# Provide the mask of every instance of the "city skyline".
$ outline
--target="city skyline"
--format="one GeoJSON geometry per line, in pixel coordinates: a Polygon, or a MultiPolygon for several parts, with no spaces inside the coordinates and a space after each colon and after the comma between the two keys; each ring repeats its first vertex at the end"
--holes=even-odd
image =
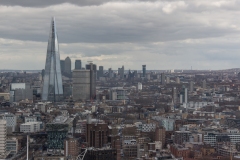
{"type": "Polygon", "coordinates": [[[240,160],[240,67],[239,63],[240,55],[240,22],[237,21],[240,14],[240,1],[234,0],[132,0],[30,0],[0,0],[0,120],[0,159],[23,160],[132,160],[163,160],[240,160]]]}
{"type": "Polygon", "coordinates": [[[45,60],[45,49],[47,45],[48,25],[49,18],[55,16],[58,22],[59,38],[60,36],[61,60],[69,56],[71,58],[73,67],[76,59],[81,59],[84,66],[89,61],[91,61],[99,66],[116,69],[120,66],[124,65],[126,69],[140,70],[143,64],[147,64],[147,70],[178,69],[198,69],[207,69],[211,70],[220,69],[239,68],[238,59],[240,59],[240,32],[239,28],[240,24],[237,20],[239,12],[238,10],[240,3],[232,0],[224,1],[220,1],[214,0],[210,2],[202,1],[168,1],[164,0],[138,1],[131,2],[125,1],[86,1],[78,2],[73,0],[69,1],[62,0],[57,2],[41,1],[42,2],[34,1],[30,4],[25,1],[10,1],[4,0],[0,2],[0,18],[3,22],[0,31],[0,53],[1,57],[0,62],[0,68],[5,69],[18,69],[25,70],[29,68],[40,70],[44,68],[45,60]]]}

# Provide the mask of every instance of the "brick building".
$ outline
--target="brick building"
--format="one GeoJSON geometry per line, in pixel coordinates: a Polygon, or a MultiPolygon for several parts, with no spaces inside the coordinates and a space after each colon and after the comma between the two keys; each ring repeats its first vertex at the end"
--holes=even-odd
{"type": "Polygon", "coordinates": [[[78,156],[79,154],[79,143],[77,139],[75,138],[67,138],[66,140],[65,138],[64,145],[64,154],[66,157],[70,157],[73,158],[78,156]]]}
{"type": "Polygon", "coordinates": [[[178,158],[184,157],[182,158],[186,159],[184,158],[189,158],[190,156],[190,150],[189,148],[185,148],[184,146],[176,144],[172,144],[171,146],[170,144],[170,150],[173,155],[178,158]]]}
{"type": "Polygon", "coordinates": [[[91,147],[100,148],[104,146],[106,143],[107,145],[108,139],[108,125],[105,123],[95,123],[91,124],[87,124],[87,142],[90,148],[91,147]]]}
{"type": "Polygon", "coordinates": [[[155,134],[155,141],[161,141],[163,146],[165,146],[165,144],[166,140],[165,142],[166,135],[166,131],[164,127],[158,127],[157,129],[156,127],[155,134]]]}

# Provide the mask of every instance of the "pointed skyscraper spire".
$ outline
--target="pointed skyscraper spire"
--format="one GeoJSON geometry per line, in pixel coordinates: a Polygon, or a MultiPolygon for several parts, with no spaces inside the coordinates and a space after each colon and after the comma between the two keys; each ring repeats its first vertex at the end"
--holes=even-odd
{"type": "Polygon", "coordinates": [[[59,101],[62,99],[63,93],[62,79],[60,63],[60,58],[58,40],[56,28],[55,19],[53,16],[51,23],[49,38],[48,43],[47,54],[45,68],[44,80],[43,87],[42,96],[42,100],[47,101],[59,101]]]}

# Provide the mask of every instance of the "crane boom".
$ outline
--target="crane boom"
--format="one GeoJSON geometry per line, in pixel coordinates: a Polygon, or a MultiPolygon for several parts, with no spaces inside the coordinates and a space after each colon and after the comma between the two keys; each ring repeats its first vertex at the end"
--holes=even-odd
{"type": "Polygon", "coordinates": [[[83,152],[78,155],[77,160],[84,160],[85,155],[87,151],[87,148],[85,148],[83,152]]]}

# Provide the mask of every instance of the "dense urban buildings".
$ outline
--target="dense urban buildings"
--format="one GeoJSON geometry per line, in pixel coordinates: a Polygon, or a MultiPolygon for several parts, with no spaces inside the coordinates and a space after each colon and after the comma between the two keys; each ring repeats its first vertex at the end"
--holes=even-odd
{"type": "Polygon", "coordinates": [[[172,70],[146,71],[144,79],[141,66],[135,71],[122,72],[123,67],[116,70],[112,68],[105,72],[102,65],[97,72],[97,65],[91,62],[81,69],[73,69],[71,77],[62,76],[64,95],[61,102],[53,101],[42,101],[41,87],[44,81],[40,71],[24,73],[6,72],[0,73],[1,83],[1,103],[0,117],[3,121],[3,140],[1,153],[3,157],[19,157],[28,155],[37,159],[57,159],[66,158],[74,160],[81,157],[85,160],[90,159],[104,159],[109,158],[118,160],[133,159],[185,159],[189,160],[198,159],[214,159],[219,158],[223,160],[231,157],[236,160],[240,153],[240,115],[240,97],[239,93],[240,83],[238,79],[239,69],[235,69],[220,71],[184,71],[172,70]],[[25,145],[29,134],[29,148],[25,145]]]}
{"type": "Polygon", "coordinates": [[[8,71],[0,71],[0,159],[6,159],[19,160],[23,159],[48,160],[157,160],[238,160],[240,156],[240,68],[221,70],[147,70],[145,65],[139,65],[137,70],[125,70],[128,66],[120,64],[118,68],[107,66],[99,66],[98,71],[95,62],[76,59],[72,57],[65,57],[60,61],[55,21],[53,18],[50,31],[45,70],[8,71]],[[75,67],[71,68],[71,61],[75,62],[75,67]],[[82,67],[83,62],[86,66],[82,67]]]}

